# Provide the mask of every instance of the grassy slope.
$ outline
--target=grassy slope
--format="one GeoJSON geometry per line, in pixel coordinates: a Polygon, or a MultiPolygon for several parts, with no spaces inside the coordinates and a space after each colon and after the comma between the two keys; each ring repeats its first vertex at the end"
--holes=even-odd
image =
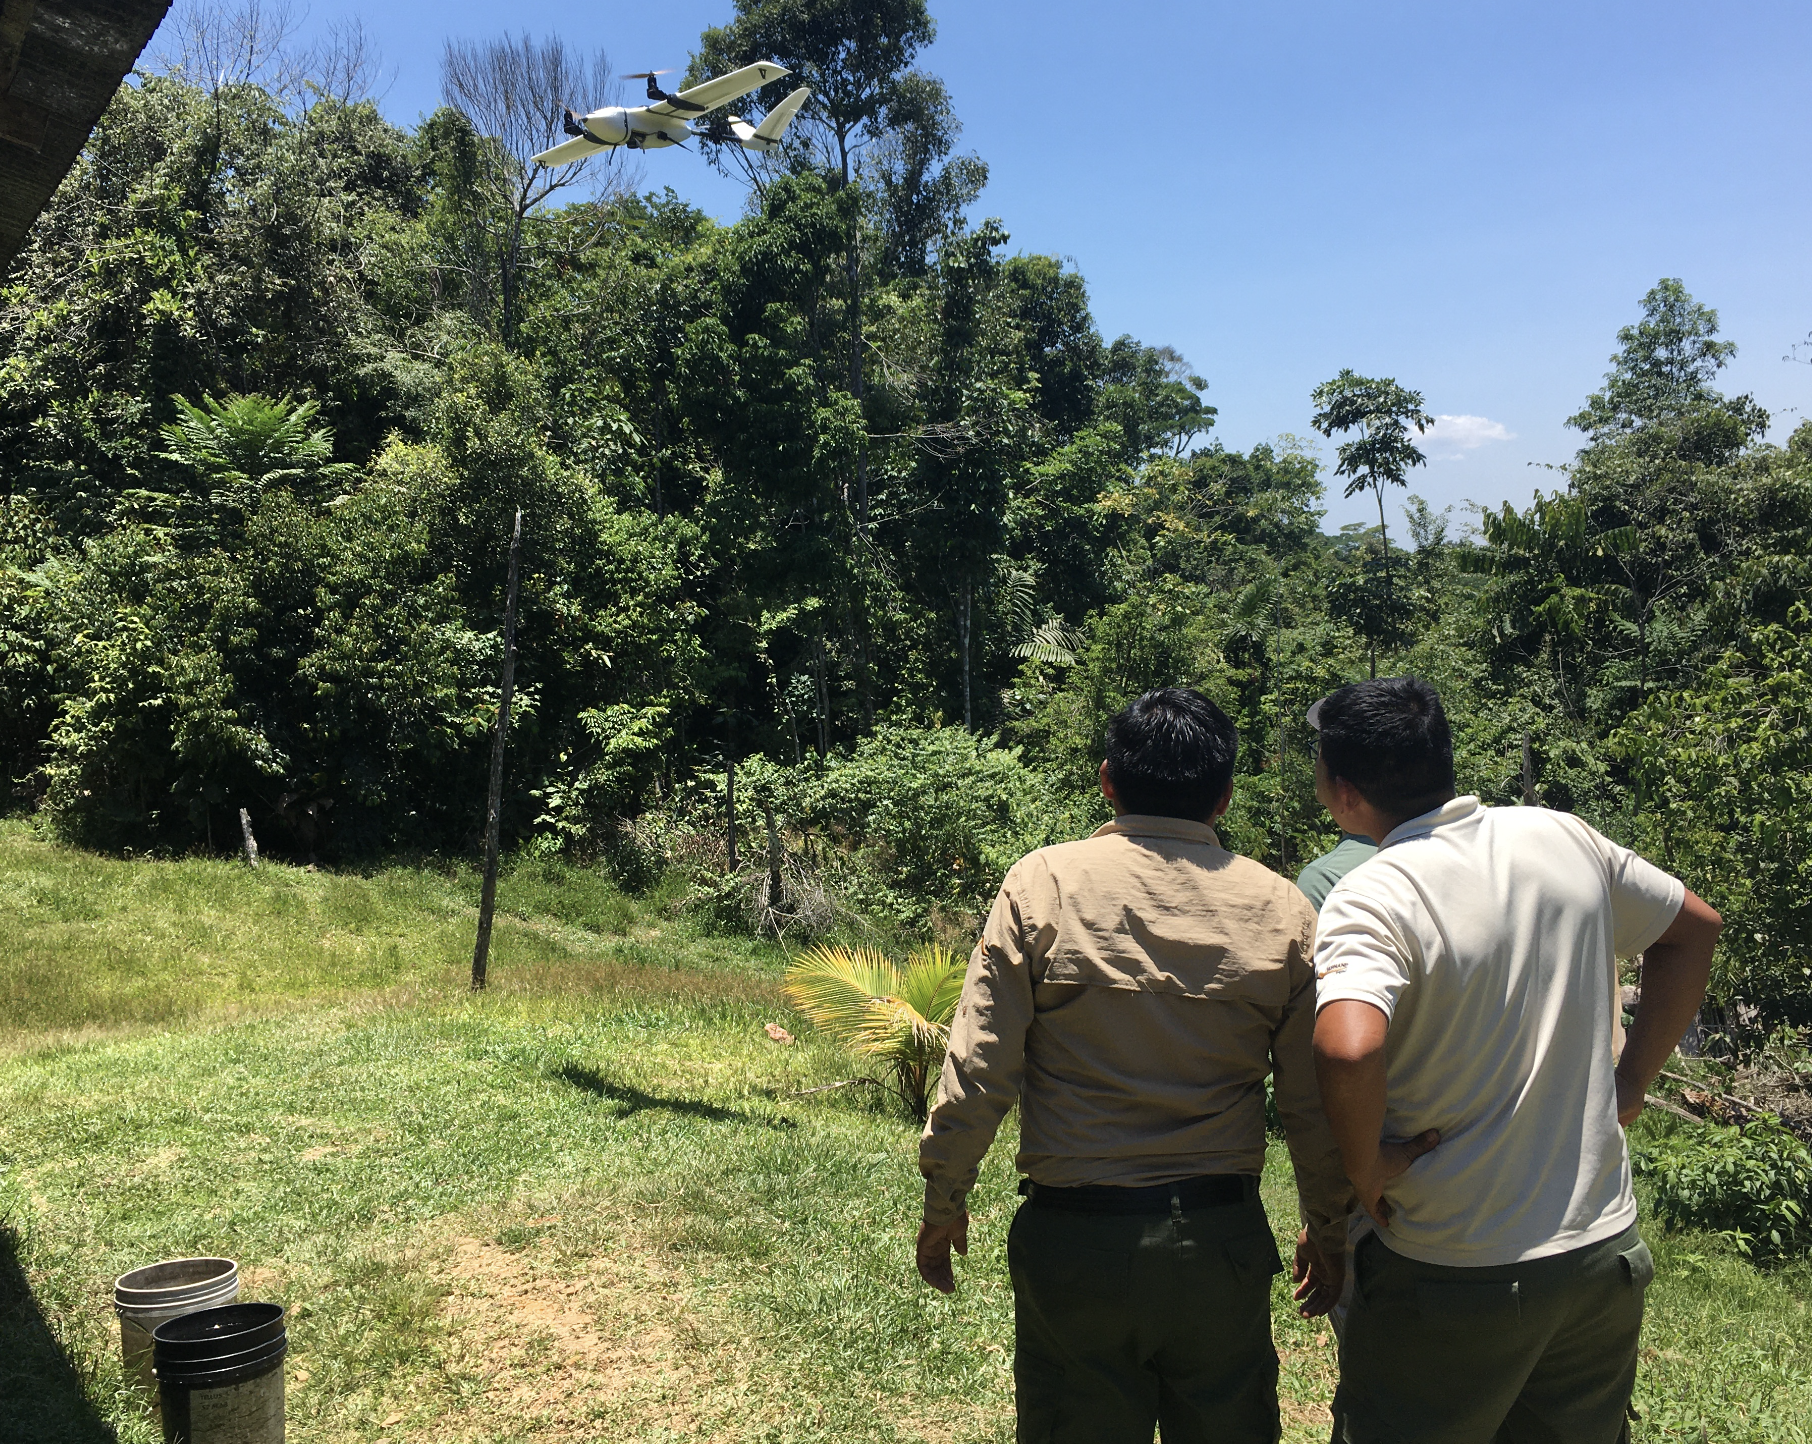
{"type": "MultiPolygon", "coordinates": [[[[766,1039],[764,1021],[793,1022],[777,999],[773,951],[699,936],[581,876],[547,869],[510,878],[502,895],[521,914],[500,924],[492,993],[466,996],[470,878],[402,870],[361,878],[201,863],[117,863],[47,848],[16,825],[0,826],[0,904],[16,922],[0,940],[0,1024],[12,1055],[0,1064],[0,1212],[0,1353],[25,1362],[0,1383],[0,1438],[149,1441],[149,1425],[120,1394],[106,1290],[120,1268],[177,1253],[224,1251],[243,1261],[253,1292],[292,1304],[291,1428],[296,1439],[1003,1440],[1010,1438],[1010,1302],[1001,1243],[1013,1203],[1007,1149],[992,1154],[976,1202],[976,1244],[954,1301],[915,1286],[908,1248],[916,1201],[912,1130],[859,1089],[801,1098],[790,1091],[851,1073],[851,1061],[807,1035],[789,1049],[766,1039]]],[[[1653,1294],[1639,1438],[1805,1439],[1812,1398],[1806,1269],[1762,1277],[1711,1240],[1658,1238],[1661,1279],[1653,1294]]],[[[1289,1316],[1278,1293],[1290,1438],[1321,1438],[1332,1354],[1322,1329],[1289,1316]]],[[[1287,1170],[1275,1158],[1266,1189],[1274,1220],[1288,1221],[1287,1170]]]]}

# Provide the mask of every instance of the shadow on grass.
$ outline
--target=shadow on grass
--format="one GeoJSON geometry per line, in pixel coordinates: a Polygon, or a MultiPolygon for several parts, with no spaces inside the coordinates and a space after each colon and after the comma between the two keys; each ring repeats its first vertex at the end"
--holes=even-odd
{"type": "Polygon", "coordinates": [[[593,1068],[566,1063],[554,1071],[553,1076],[580,1090],[617,1104],[623,1117],[640,1112],[657,1110],[718,1122],[734,1122],[772,1127],[790,1127],[790,1121],[758,1118],[744,1112],[725,1108],[699,1100],[661,1097],[612,1080],[593,1068]]]}
{"type": "Polygon", "coordinates": [[[43,1444],[113,1444],[117,1436],[93,1408],[84,1391],[80,1373],[56,1339],[28,1285],[19,1254],[17,1231],[0,1223],[0,1360],[0,1438],[43,1444]]]}

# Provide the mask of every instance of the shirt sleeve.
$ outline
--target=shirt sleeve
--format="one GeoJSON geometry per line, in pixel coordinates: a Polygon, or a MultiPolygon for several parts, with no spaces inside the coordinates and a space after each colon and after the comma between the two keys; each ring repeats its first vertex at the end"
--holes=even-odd
{"type": "Polygon", "coordinates": [[[1594,836],[1608,863],[1610,903],[1612,911],[1614,952],[1620,957],[1635,957],[1652,945],[1671,925],[1683,905],[1685,893],[1684,883],[1646,860],[1642,856],[1594,832],[1594,836]]]}
{"type": "Polygon", "coordinates": [[[1370,1003],[1392,1019],[1399,999],[1412,982],[1414,958],[1384,899],[1372,888],[1361,889],[1344,877],[1329,894],[1319,913],[1315,947],[1316,1011],[1336,1000],[1352,1000],[1370,1003]]]}
{"type": "Polygon", "coordinates": [[[940,1079],[937,1098],[920,1141],[920,1170],[925,1179],[924,1219],[933,1224],[949,1223],[961,1213],[984,1157],[1004,1116],[1018,1099],[1024,1070],[1026,1038],[1034,1016],[1032,930],[1021,913],[1023,862],[1008,873],[969,964],[940,1079]]]}
{"type": "Polygon", "coordinates": [[[1292,1160],[1302,1222],[1324,1254],[1337,1255],[1345,1251],[1347,1215],[1352,1205],[1352,1194],[1331,1129],[1324,1112],[1314,1071],[1312,1044],[1317,995],[1316,980],[1308,961],[1314,952],[1315,923],[1311,915],[1302,932],[1301,953],[1293,965],[1301,974],[1271,1041],[1274,1098],[1292,1160]]]}

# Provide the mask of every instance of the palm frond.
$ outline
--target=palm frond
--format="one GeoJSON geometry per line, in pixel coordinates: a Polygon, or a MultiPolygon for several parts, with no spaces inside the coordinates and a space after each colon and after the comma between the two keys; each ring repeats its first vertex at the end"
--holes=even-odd
{"type": "Polygon", "coordinates": [[[1081,634],[1068,626],[1059,618],[1051,618],[1040,624],[1025,640],[1011,648],[1011,654],[1022,660],[1032,660],[1059,665],[1074,665],[1083,640],[1081,634]]]}
{"type": "Polygon", "coordinates": [[[789,1000],[813,1025],[861,1052],[874,1051],[856,1042],[871,1025],[876,1002],[891,995],[898,986],[898,973],[878,950],[837,945],[816,945],[805,950],[787,972],[782,988],[789,1000]]]}
{"type": "Polygon", "coordinates": [[[805,951],[788,970],[783,986],[787,997],[814,1025],[854,1052],[881,1059],[892,1067],[900,1095],[917,1118],[924,1118],[926,1092],[943,1059],[964,976],[963,961],[946,948],[933,944],[912,951],[903,971],[874,949],[819,944],[805,951]]]}

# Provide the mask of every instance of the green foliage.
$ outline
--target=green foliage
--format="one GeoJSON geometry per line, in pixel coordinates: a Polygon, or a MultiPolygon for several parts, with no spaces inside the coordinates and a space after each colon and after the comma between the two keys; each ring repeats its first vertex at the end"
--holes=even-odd
{"type": "Polygon", "coordinates": [[[1682,870],[1727,919],[1712,986],[1717,994],[1764,1005],[1771,1017],[1806,1021],[1812,1014],[1812,758],[1812,611],[1801,603],[1783,624],[1759,627],[1745,648],[1728,651],[1694,685],[1656,695],[1611,738],[1644,794],[1643,837],[1669,866],[1682,870]]]}
{"type": "Polygon", "coordinates": [[[1019,752],[957,727],[917,728],[884,724],[845,757],[804,779],[801,819],[850,840],[866,874],[852,884],[856,902],[907,923],[920,921],[930,907],[970,916],[984,912],[1007,869],[1023,852],[1046,841],[1036,807],[1040,786],[1023,764],[1019,752]]]}
{"type": "Polygon", "coordinates": [[[1673,1132],[1635,1151],[1633,1163],[1652,1188],[1655,1214],[1670,1227],[1698,1229],[1728,1237],[1743,1254],[1761,1263],[1775,1263],[1812,1251],[1812,1151],[1773,1115],[1763,1115],[1739,1128],[1713,1126],[1673,1132]]]}
{"type": "Polygon", "coordinates": [[[1606,377],[1604,389],[1589,396],[1585,408],[1568,420],[1568,424],[1594,437],[1673,419],[1723,401],[1710,384],[1735,353],[1735,343],[1717,339],[1718,312],[1695,301],[1678,278],[1663,278],[1642,298],[1643,320],[1618,331],[1619,350],[1606,377]]]}
{"type": "Polygon", "coordinates": [[[910,952],[902,969],[873,948],[821,945],[810,947],[787,969],[784,986],[786,997],[811,1023],[853,1053],[878,1059],[893,1071],[895,1089],[918,1123],[926,1119],[929,1089],[941,1068],[964,979],[965,961],[940,945],[930,944],[910,952]]]}

